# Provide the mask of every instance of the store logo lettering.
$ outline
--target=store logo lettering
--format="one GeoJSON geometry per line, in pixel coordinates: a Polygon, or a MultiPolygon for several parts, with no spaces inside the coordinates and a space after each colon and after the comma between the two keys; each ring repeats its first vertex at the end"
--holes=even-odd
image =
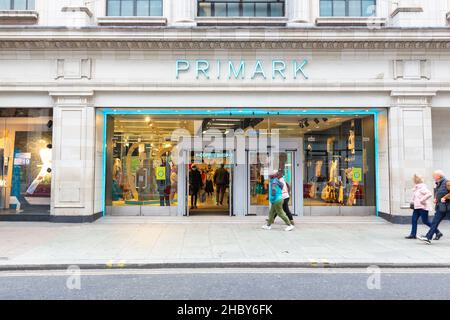
{"type": "Polygon", "coordinates": [[[217,79],[238,79],[245,80],[248,76],[251,80],[258,79],[267,79],[267,74],[268,70],[273,80],[279,78],[286,79],[290,76],[294,79],[301,78],[308,81],[308,77],[305,71],[308,61],[306,58],[301,61],[294,60],[288,64],[285,60],[272,60],[269,69],[263,61],[257,59],[253,64],[242,60],[238,62],[227,60],[228,61],[217,60],[212,63],[208,60],[203,59],[193,60],[194,61],[181,59],[176,61],[175,72],[176,70],[176,79],[180,79],[182,74],[188,75],[189,74],[195,75],[195,79],[209,79],[213,76],[217,79]]]}

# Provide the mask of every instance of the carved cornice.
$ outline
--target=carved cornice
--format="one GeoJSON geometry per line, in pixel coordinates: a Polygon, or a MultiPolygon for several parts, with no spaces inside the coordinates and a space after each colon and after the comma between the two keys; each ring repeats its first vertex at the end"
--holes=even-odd
{"type": "Polygon", "coordinates": [[[187,50],[191,49],[196,50],[225,49],[269,49],[310,49],[341,50],[350,49],[385,50],[389,49],[396,50],[408,50],[427,49],[431,50],[450,49],[450,40],[446,41],[439,40],[415,41],[408,40],[402,41],[392,41],[388,40],[384,41],[351,41],[345,40],[323,41],[250,41],[210,41],[206,40],[200,41],[134,41],[118,40],[116,41],[108,40],[22,40],[18,41],[8,40],[0,41],[0,49],[6,50],[9,49],[103,49],[126,50],[174,50],[178,49],[187,50]]]}

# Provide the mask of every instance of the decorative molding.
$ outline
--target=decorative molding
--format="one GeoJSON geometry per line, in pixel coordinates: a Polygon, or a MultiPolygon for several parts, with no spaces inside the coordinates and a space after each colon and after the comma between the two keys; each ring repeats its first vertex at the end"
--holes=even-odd
{"type": "Polygon", "coordinates": [[[55,101],[55,105],[58,105],[59,107],[70,106],[68,107],[79,106],[90,106],[91,101],[94,95],[94,90],[80,91],[73,91],[50,91],[49,94],[55,101]]]}
{"type": "Polygon", "coordinates": [[[244,41],[209,41],[205,40],[201,41],[144,41],[140,40],[136,41],[118,40],[0,40],[0,49],[53,49],[57,50],[64,49],[88,49],[147,50],[174,50],[178,49],[187,50],[234,49],[295,49],[340,50],[344,49],[367,50],[385,50],[389,49],[398,50],[415,50],[419,49],[436,50],[446,50],[450,49],[450,40],[426,40],[422,41],[418,40],[398,40],[392,41],[388,40],[382,41],[378,40],[374,41],[369,40],[363,41],[349,41],[337,39],[333,41],[322,41],[318,40],[310,41],[244,41]]]}
{"type": "Polygon", "coordinates": [[[394,71],[393,78],[396,80],[402,79],[407,80],[431,80],[431,70],[430,61],[426,59],[416,59],[414,60],[393,60],[393,73],[394,71]]]}
{"type": "Polygon", "coordinates": [[[431,106],[431,101],[434,96],[436,96],[436,91],[392,91],[391,96],[393,100],[393,105],[399,107],[426,107],[431,106]]]}
{"type": "Polygon", "coordinates": [[[91,59],[57,59],[56,64],[56,72],[55,79],[73,80],[76,79],[91,79],[92,74],[91,59]]]}

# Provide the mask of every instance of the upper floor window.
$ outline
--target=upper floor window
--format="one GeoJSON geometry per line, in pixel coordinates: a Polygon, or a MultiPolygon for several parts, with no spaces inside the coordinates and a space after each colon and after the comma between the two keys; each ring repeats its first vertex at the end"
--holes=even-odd
{"type": "Polygon", "coordinates": [[[107,0],[107,15],[110,16],[162,16],[163,11],[162,6],[162,0],[107,0]]]}
{"type": "Polygon", "coordinates": [[[35,0],[0,0],[0,10],[34,10],[35,8],[35,0]]]}
{"type": "Polygon", "coordinates": [[[320,16],[325,17],[330,17],[334,16],[343,17],[347,16],[352,17],[357,17],[374,16],[376,13],[376,0],[320,0],[320,16]]]}
{"type": "Polygon", "coordinates": [[[285,13],[285,0],[198,0],[198,16],[217,17],[284,17],[285,13]]]}

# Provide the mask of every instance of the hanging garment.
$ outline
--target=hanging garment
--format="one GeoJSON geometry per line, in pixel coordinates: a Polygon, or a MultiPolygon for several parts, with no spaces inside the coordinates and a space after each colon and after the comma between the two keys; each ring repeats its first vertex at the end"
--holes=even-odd
{"type": "Polygon", "coordinates": [[[348,148],[351,152],[351,154],[355,154],[355,134],[354,130],[350,130],[349,132],[348,143],[348,148]]]}
{"type": "Polygon", "coordinates": [[[327,152],[329,153],[333,153],[334,149],[334,147],[335,137],[329,137],[331,138],[327,138],[327,152]]]}
{"type": "Polygon", "coordinates": [[[358,185],[357,184],[353,184],[351,189],[347,201],[346,205],[349,206],[353,206],[356,202],[356,194],[358,187],[358,185]]]}
{"type": "Polygon", "coordinates": [[[342,184],[339,189],[338,203],[343,204],[344,202],[344,188],[342,184]]]}
{"type": "Polygon", "coordinates": [[[315,166],[315,175],[316,177],[320,177],[321,175],[322,168],[323,162],[322,160],[317,160],[315,166]]]}
{"type": "Polygon", "coordinates": [[[309,197],[311,198],[315,198],[316,196],[316,191],[317,187],[315,182],[311,183],[309,191],[309,197]]]}
{"type": "Polygon", "coordinates": [[[338,160],[336,159],[334,160],[332,160],[330,164],[329,178],[329,182],[337,182],[338,172],[338,160]]]}
{"type": "Polygon", "coordinates": [[[327,184],[323,189],[321,193],[321,199],[327,202],[329,200],[331,193],[331,186],[327,184]]]}

